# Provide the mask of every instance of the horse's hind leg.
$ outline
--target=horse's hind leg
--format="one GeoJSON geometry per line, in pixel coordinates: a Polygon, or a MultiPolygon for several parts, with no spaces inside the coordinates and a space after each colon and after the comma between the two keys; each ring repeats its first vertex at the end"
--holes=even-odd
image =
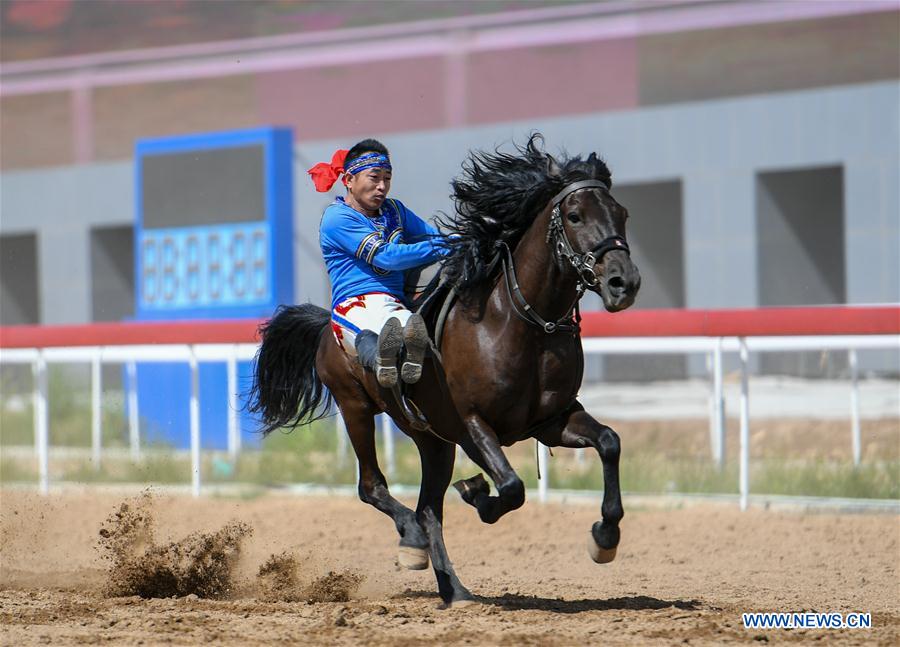
{"type": "Polygon", "coordinates": [[[431,560],[444,608],[473,600],[471,594],[458,580],[448,556],[442,534],[443,507],[445,494],[451,479],[455,455],[455,446],[433,437],[423,435],[415,438],[422,464],[422,481],[416,514],[420,524],[428,536],[431,560]]]}
{"type": "Polygon", "coordinates": [[[359,462],[359,496],[362,501],[371,505],[393,519],[400,537],[398,560],[401,566],[413,570],[421,570],[427,568],[429,542],[413,511],[402,504],[390,495],[386,480],[378,465],[376,452],[374,415],[369,409],[354,402],[348,405],[341,404],[341,410],[351,442],[359,462]]]}
{"type": "Polygon", "coordinates": [[[549,446],[560,446],[572,448],[594,447],[598,452],[603,466],[604,486],[603,499],[601,508],[602,520],[594,523],[591,529],[591,538],[588,544],[589,551],[593,560],[598,563],[608,563],[614,559],[620,538],[619,523],[624,515],[621,499],[618,468],[620,453],[620,443],[618,435],[610,428],[600,423],[581,408],[579,403],[558,427],[545,430],[535,437],[549,446]]]}

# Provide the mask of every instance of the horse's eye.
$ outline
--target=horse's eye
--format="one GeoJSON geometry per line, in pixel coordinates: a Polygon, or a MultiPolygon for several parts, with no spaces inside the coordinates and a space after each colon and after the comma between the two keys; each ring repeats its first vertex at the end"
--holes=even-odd
{"type": "Polygon", "coordinates": [[[580,221],[579,213],[575,212],[568,212],[566,216],[566,217],[570,222],[575,223],[580,221]]]}

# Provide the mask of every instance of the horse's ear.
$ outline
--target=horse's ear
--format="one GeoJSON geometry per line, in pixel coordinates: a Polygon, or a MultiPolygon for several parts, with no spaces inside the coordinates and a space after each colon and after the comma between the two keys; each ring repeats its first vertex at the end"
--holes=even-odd
{"type": "Polygon", "coordinates": [[[596,154],[595,152],[591,152],[587,160],[588,163],[596,163],[598,159],[596,154]]]}
{"type": "Polygon", "coordinates": [[[562,170],[558,162],[550,153],[546,154],[547,162],[547,170],[548,174],[552,177],[558,176],[562,174],[562,170]]]}

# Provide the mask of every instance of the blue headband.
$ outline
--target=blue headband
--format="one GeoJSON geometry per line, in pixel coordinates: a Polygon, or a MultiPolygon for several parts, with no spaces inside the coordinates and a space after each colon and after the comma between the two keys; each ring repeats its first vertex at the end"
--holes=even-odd
{"type": "Polygon", "coordinates": [[[344,169],[347,174],[354,175],[364,170],[375,168],[383,168],[388,170],[392,169],[389,159],[385,154],[374,153],[367,153],[354,160],[344,169]]]}

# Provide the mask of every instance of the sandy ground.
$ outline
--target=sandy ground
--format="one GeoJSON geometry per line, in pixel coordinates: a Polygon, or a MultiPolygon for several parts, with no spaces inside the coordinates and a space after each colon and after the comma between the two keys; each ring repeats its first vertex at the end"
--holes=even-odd
{"type": "Polygon", "coordinates": [[[833,516],[750,511],[743,514],[730,507],[712,506],[662,511],[627,508],[619,557],[610,565],[594,565],[584,545],[598,506],[528,504],[491,527],[480,523],[473,510],[448,498],[445,538],[460,578],[480,600],[473,606],[439,611],[432,571],[410,572],[396,567],[396,536],[390,519],[353,499],[268,495],[249,500],[156,495],[151,502],[157,541],[175,540],[197,531],[215,531],[233,519],[252,526],[235,567],[236,588],[228,599],[110,597],[99,531],[127,496],[120,493],[81,492],[42,497],[28,492],[0,490],[0,619],[3,645],[67,644],[226,645],[296,644],[377,645],[448,644],[452,645],[717,644],[742,641],[897,645],[900,638],[900,518],[892,515],[833,516]],[[331,572],[359,574],[363,581],[346,602],[316,602],[263,595],[255,574],[268,557],[287,552],[297,558],[300,580],[306,584],[331,572]],[[874,627],[867,630],[748,630],[741,627],[741,611],[871,611],[874,627]]]}

